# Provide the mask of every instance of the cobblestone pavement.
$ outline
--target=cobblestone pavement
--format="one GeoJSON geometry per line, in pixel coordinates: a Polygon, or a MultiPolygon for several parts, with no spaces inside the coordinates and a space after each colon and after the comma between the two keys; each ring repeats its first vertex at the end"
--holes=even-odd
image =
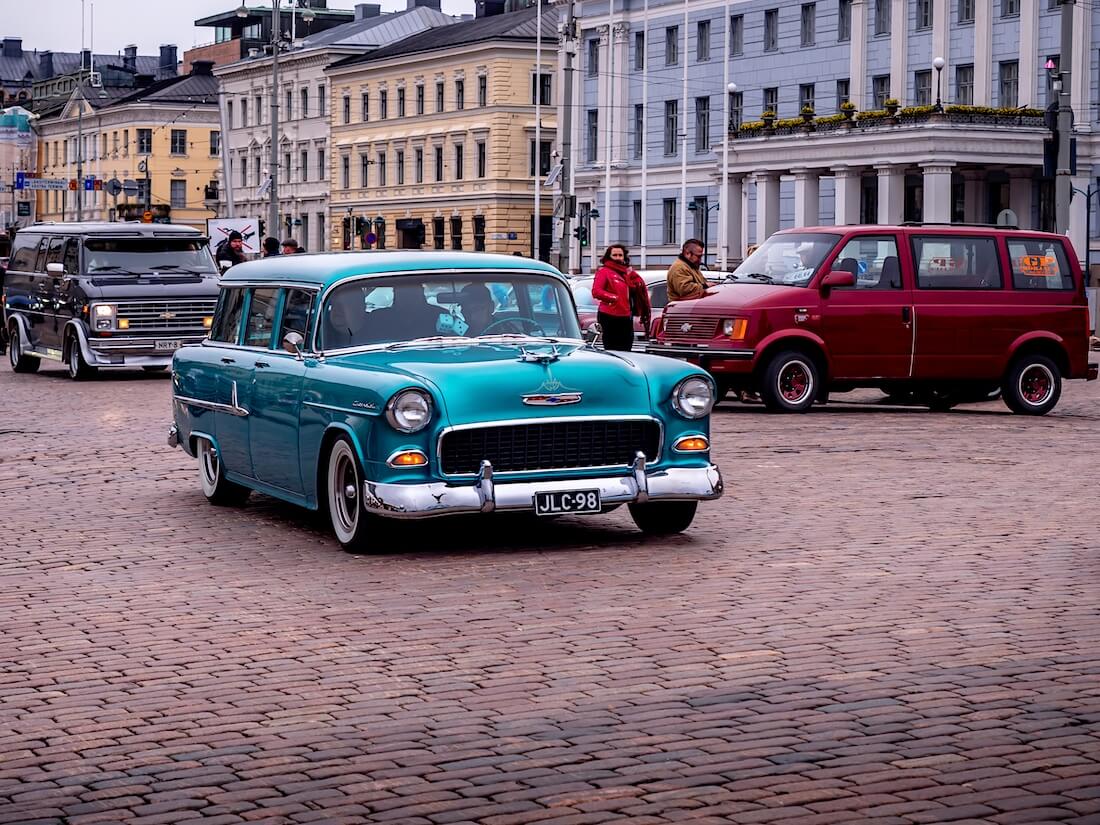
{"type": "Polygon", "coordinates": [[[706,507],[685,536],[643,541],[622,511],[589,520],[474,519],[410,528],[402,551],[378,557],[351,557],[305,513],[258,496],[243,510],[213,509],[200,496],[195,462],[165,446],[171,384],[162,376],[136,374],[74,385],[58,369],[20,377],[0,366],[0,582],[0,823],[403,823],[568,824],[616,822],[851,823],[1100,822],[1100,519],[1097,509],[1100,384],[1069,383],[1057,413],[1039,420],[1011,416],[999,402],[946,413],[878,406],[870,392],[800,417],[767,416],[756,407],[727,404],[715,415],[716,457],[726,473],[728,495],[706,507]]]}

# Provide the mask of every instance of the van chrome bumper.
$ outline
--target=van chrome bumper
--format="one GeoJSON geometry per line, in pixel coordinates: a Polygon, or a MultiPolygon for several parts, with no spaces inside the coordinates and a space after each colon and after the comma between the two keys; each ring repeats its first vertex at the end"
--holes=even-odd
{"type": "Polygon", "coordinates": [[[687,356],[717,359],[744,360],[752,360],[755,354],[754,350],[738,349],[720,349],[714,348],[709,345],[673,345],[651,342],[645,351],[650,354],[683,357],[687,356]]]}
{"type": "Polygon", "coordinates": [[[368,512],[386,517],[411,519],[468,513],[487,513],[499,510],[533,510],[535,493],[584,489],[599,489],[603,504],[640,503],[663,500],[713,500],[723,494],[723,478],[716,464],[697,468],[669,468],[665,470],[646,471],[644,456],[639,454],[627,476],[580,478],[546,481],[496,482],[491,465],[485,461],[475,483],[461,486],[440,482],[421,484],[382,484],[367,481],[364,485],[364,507],[368,512]]]}

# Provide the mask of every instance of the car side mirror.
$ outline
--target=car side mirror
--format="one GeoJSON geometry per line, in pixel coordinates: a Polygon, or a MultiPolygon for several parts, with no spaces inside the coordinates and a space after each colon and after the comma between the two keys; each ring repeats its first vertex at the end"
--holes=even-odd
{"type": "Polygon", "coordinates": [[[46,270],[48,274],[59,276],[64,274],[64,266],[62,263],[54,262],[46,264],[46,270]]]}
{"type": "Polygon", "coordinates": [[[856,285],[856,276],[850,272],[843,270],[834,270],[827,273],[822,280],[820,285],[823,292],[828,292],[831,288],[840,287],[852,287],[856,285]]]}
{"type": "Polygon", "coordinates": [[[302,356],[302,347],[304,344],[304,337],[299,333],[295,331],[291,331],[286,334],[283,339],[283,349],[294,355],[301,360],[302,356]]]}

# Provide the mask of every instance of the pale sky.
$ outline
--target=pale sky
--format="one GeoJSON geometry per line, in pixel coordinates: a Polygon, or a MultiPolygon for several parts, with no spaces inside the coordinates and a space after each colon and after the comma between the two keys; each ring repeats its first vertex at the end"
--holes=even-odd
{"type": "MultiPolygon", "coordinates": [[[[81,45],[81,6],[86,10],[85,41],[97,54],[118,54],[127,44],[136,43],[141,55],[157,55],[161,44],[176,44],[180,53],[193,46],[214,41],[214,29],[206,27],[195,28],[194,20],[224,11],[230,11],[240,5],[239,0],[83,0],[5,0],[0,0],[4,13],[0,15],[0,37],[22,37],[24,50],[79,52],[81,45]]],[[[449,14],[473,14],[475,0],[442,0],[442,10],[449,14]]],[[[407,6],[405,0],[380,0],[384,12],[402,10],[407,6]]],[[[354,0],[328,0],[329,8],[352,9],[355,4],[354,0]]],[[[271,0],[249,0],[248,6],[270,6],[271,0]]]]}

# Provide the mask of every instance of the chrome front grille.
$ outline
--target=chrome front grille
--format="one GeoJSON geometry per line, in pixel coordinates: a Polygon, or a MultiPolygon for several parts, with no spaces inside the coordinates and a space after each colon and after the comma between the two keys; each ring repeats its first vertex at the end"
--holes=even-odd
{"type": "Polygon", "coordinates": [[[719,323],[723,320],[723,316],[678,315],[672,316],[666,314],[663,319],[664,329],[664,340],[671,341],[691,341],[710,340],[716,336],[719,323]]]}
{"type": "Polygon", "coordinates": [[[153,331],[200,330],[204,329],[203,319],[213,316],[217,299],[203,300],[188,299],[176,301],[127,301],[117,303],[117,318],[129,321],[129,331],[153,331]]]}
{"type": "Polygon", "coordinates": [[[603,420],[577,419],[500,425],[451,430],[441,437],[439,451],[442,473],[449,475],[477,474],[484,459],[490,461],[495,472],[513,472],[629,466],[640,450],[650,462],[657,460],[661,447],[661,425],[654,419],[631,419],[603,420]]]}

